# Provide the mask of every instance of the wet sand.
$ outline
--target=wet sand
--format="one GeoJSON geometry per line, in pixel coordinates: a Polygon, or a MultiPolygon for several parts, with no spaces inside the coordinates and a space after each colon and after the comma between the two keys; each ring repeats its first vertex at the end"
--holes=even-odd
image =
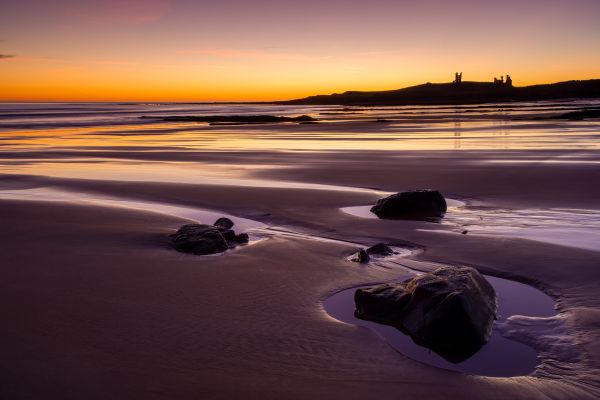
{"type": "MultiPolygon", "coordinates": [[[[0,343],[2,380],[0,398],[125,398],[168,399],[209,398],[378,398],[592,399],[600,397],[600,341],[599,252],[516,238],[441,234],[430,231],[448,229],[442,225],[412,221],[385,221],[360,218],[342,212],[339,208],[373,203],[383,192],[428,187],[441,189],[448,197],[506,207],[565,207],[598,208],[599,151],[524,150],[383,152],[367,151],[288,152],[264,150],[244,151],[151,151],[144,149],[83,150],[94,161],[84,173],[60,174],[50,168],[6,169],[0,177],[0,191],[39,188],[209,209],[261,222],[270,227],[370,246],[381,241],[415,245],[422,249],[403,260],[407,266],[420,270],[432,269],[439,263],[475,265],[481,272],[530,284],[557,300],[556,318],[513,318],[505,328],[506,334],[537,349],[541,360],[533,375],[508,378],[481,377],[435,368],[403,356],[371,330],[337,321],[326,313],[322,302],[334,293],[353,286],[396,279],[399,271],[351,263],[345,260],[355,245],[273,234],[256,243],[216,257],[196,257],[175,252],[169,247],[167,236],[189,220],[167,214],[74,201],[0,199],[2,284],[0,308],[6,322],[0,343]],[[127,167],[123,167],[123,178],[93,173],[93,166],[105,155],[118,171],[120,160],[136,161],[139,169],[151,162],[169,170],[171,162],[185,162],[208,177],[220,177],[223,181],[194,179],[126,179],[127,167]],[[354,188],[266,185],[258,183],[273,180],[354,188]],[[567,159],[585,161],[576,163],[538,162],[567,159]],[[255,179],[253,184],[241,186],[237,180],[255,179]]],[[[49,148],[4,154],[5,164],[18,159],[31,164],[32,152],[45,152],[32,164],[72,162],[74,149],[49,148]]]]}

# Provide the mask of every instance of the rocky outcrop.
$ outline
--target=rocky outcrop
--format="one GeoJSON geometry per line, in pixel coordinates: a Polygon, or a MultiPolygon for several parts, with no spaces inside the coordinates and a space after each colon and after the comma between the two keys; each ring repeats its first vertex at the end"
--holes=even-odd
{"type": "Polygon", "coordinates": [[[225,251],[238,245],[248,243],[249,239],[248,235],[244,233],[237,235],[232,228],[234,224],[229,218],[219,218],[213,225],[197,224],[188,224],[181,227],[175,234],[171,235],[172,243],[177,251],[199,255],[204,255],[220,253],[225,251]]]}
{"type": "Polygon", "coordinates": [[[355,293],[356,317],[393,326],[410,335],[416,343],[428,347],[451,362],[459,362],[468,358],[478,351],[489,339],[497,308],[495,291],[486,279],[475,269],[468,267],[443,267],[431,273],[424,274],[403,282],[380,285],[359,289],[355,293]]]}
{"type": "Polygon", "coordinates": [[[379,200],[371,209],[370,211],[375,214],[380,218],[385,219],[438,219],[444,216],[447,209],[447,205],[443,195],[438,190],[418,190],[398,193],[379,200]]]}

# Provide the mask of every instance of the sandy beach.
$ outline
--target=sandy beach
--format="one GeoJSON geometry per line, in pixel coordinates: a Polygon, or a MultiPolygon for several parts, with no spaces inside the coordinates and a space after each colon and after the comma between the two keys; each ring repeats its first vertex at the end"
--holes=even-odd
{"type": "MultiPolygon", "coordinates": [[[[1,271],[0,310],[6,322],[0,342],[2,356],[0,397],[8,399],[47,398],[79,399],[134,398],[156,399],[307,398],[506,399],[594,399],[600,397],[600,270],[600,245],[580,245],[600,220],[600,154],[598,121],[531,122],[483,111],[474,116],[459,111],[415,117],[405,120],[402,109],[343,114],[314,125],[211,126],[207,124],[180,124],[70,120],[67,125],[42,116],[37,126],[13,120],[1,121],[0,169],[1,271]],[[538,361],[534,371],[525,376],[491,377],[436,368],[405,356],[370,329],[338,321],[327,313],[322,303],[338,291],[369,283],[391,281],[411,271],[429,271],[440,265],[470,265],[485,274],[527,284],[556,301],[554,317],[513,316],[498,327],[504,335],[537,351],[538,361]],[[180,226],[195,220],[189,210],[206,210],[247,220],[252,243],[216,256],[195,256],[174,251],[168,237],[180,226]],[[347,214],[341,208],[370,205],[389,192],[433,187],[463,205],[449,211],[445,223],[382,220],[347,214]],[[370,246],[383,241],[415,250],[396,268],[358,264],[345,260],[358,246],[370,246]],[[525,221],[548,209],[560,213],[568,228],[557,226],[552,219],[525,221]],[[399,116],[392,124],[374,124],[373,118],[399,116]],[[536,235],[545,229],[557,234],[555,242],[536,235]],[[507,223],[489,219],[492,211],[507,223]]],[[[329,113],[331,109],[304,108],[285,111],[291,115],[329,113]]]]}

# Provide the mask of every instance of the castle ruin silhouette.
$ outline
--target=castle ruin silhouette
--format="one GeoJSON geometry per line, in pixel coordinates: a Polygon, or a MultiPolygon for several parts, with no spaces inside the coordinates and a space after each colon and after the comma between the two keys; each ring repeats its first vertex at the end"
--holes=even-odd
{"type": "MultiPolygon", "coordinates": [[[[513,86],[513,82],[511,77],[507,73],[506,77],[506,81],[502,75],[500,79],[495,78],[494,76],[494,84],[497,85],[502,85],[506,86],[511,87],[513,86]]],[[[455,78],[452,84],[459,85],[462,83],[462,77],[463,73],[461,72],[456,72],[455,74],[455,78]]]]}

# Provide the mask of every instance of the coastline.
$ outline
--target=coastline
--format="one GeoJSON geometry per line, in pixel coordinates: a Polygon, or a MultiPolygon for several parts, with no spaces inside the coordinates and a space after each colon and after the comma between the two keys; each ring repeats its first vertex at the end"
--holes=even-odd
{"type": "Polygon", "coordinates": [[[350,91],[328,95],[317,95],[304,98],[280,102],[280,104],[302,105],[317,104],[365,105],[369,106],[384,105],[449,105],[528,102],[572,100],[577,99],[596,99],[600,97],[600,78],[580,81],[574,80],[561,82],[517,87],[507,82],[485,82],[457,81],[450,83],[428,83],[395,90],[377,91],[370,92],[350,91]]]}

